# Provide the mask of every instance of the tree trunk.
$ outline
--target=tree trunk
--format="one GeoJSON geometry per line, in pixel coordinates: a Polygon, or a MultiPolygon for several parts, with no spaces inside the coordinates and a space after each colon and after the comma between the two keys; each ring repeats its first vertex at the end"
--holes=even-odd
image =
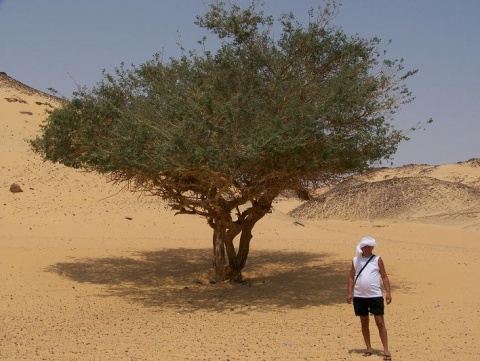
{"type": "Polygon", "coordinates": [[[224,240],[225,230],[216,222],[213,228],[213,266],[215,273],[215,279],[218,283],[229,278],[227,276],[228,272],[227,265],[225,255],[225,249],[224,240]]]}
{"type": "Polygon", "coordinates": [[[219,282],[228,280],[241,281],[242,278],[241,273],[241,268],[238,267],[237,257],[233,241],[236,235],[241,232],[241,226],[230,224],[231,228],[227,229],[224,222],[217,220],[211,223],[214,231],[213,234],[213,265],[215,272],[216,281],[219,282]]]}
{"type": "Polygon", "coordinates": [[[264,205],[255,204],[249,209],[245,218],[236,222],[222,222],[222,220],[211,220],[210,224],[214,230],[213,235],[213,265],[217,282],[229,280],[237,282],[242,282],[242,271],[245,266],[248,257],[251,239],[253,238],[252,230],[255,225],[270,209],[271,201],[270,204],[264,205]],[[235,250],[234,239],[240,233],[238,252],[235,250]]]}

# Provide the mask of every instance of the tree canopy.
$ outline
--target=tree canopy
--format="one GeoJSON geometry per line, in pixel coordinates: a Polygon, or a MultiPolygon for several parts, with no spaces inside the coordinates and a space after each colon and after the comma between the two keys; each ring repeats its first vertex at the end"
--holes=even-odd
{"type": "Polygon", "coordinates": [[[263,13],[261,4],[255,1],[247,8],[216,2],[211,4],[205,14],[197,17],[196,25],[208,30],[220,39],[220,46],[214,51],[185,51],[181,57],[164,60],[161,53],[142,64],[128,68],[120,65],[113,74],[105,72],[101,81],[91,89],[79,89],[68,103],[52,112],[43,127],[41,135],[31,142],[33,149],[47,160],[80,169],[99,172],[115,182],[124,182],[133,190],[159,196],[180,213],[204,216],[213,230],[214,268],[219,279],[239,279],[247,258],[253,225],[271,210],[273,200],[285,189],[301,192],[333,179],[365,170],[381,161],[390,159],[406,135],[392,126],[393,116],[400,107],[413,99],[404,81],[416,71],[405,71],[401,60],[388,60],[379,38],[367,39],[349,35],[329,22],[337,9],[334,2],[309,12],[308,24],[299,23],[291,12],[276,19],[263,13]],[[233,241],[239,234],[240,239],[237,247],[233,241]]]}

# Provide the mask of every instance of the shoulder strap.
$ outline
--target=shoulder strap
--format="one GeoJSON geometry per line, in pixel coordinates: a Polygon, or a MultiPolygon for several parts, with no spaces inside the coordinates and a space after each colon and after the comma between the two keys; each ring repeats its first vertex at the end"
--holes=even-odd
{"type": "Polygon", "coordinates": [[[359,276],[368,264],[375,256],[373,253],[372,255],[365,264],[362,268],[358,273],[355,279],[354,283],[356,283],[357,280],[359,276]]]}

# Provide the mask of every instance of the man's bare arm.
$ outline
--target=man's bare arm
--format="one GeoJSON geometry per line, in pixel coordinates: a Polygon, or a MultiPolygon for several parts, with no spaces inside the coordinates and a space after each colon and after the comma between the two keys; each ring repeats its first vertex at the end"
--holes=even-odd
{"type": "Polygon", "coordinates": [[[379,265],[380,273],[385,291],[385,295],[386,303],[390,304],[392,300],[390,286],[390,282],[387,274],[385,268],[382,258],[379,258],[378,265],[379,265]]]}

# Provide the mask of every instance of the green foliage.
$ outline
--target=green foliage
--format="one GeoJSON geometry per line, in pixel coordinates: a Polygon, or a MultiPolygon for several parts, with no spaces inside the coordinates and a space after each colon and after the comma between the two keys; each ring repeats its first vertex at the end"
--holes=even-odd
{"type": "Polygon", "coordinates": [[[209,217],[223,217],[236,207],[248,201],[256,201],[267,195],[269,200],[286,188],[298,190],[336,177],[362,171],[379,161],[390,158],[405,135],[391,126],[392,117],[400,106],[413,100],[403,81],[416,72],[404,71],[401,60],[387,60],[378,40],[348,36],[340,29],[329,24],[331,15],[337,10],[334,3],[328,5],[315,16],[312,10],[309,24],[299,24],[292,14],[286,14],[276,23],[272,17],[264,15],[255,2],[246,10],[219,2],[211,5],[207,13],[197,18],[196,24],[216,34],[222,40],[218,51],[199,54],[193,51],[177,59],[163,60],[160,54],[143,64],[127,69],[122,65],[112,74],[105,73],[101,82],[91,90],[78,90],[70,102],[52,113],[44,126],[42,135],[32,142],[33,149],[46,159],[73,167],[99,172],[118,182],[128,182],[132,189],[145,191],[161,196],[183,212],[197,213],[209,217]],[[271,30],[275,24],[281,26],[282,32],[274,38],[271,30]]]}
{"type": "Polygon", "coordinates": [[[60,93],[54,88],[50,87],[46,89],[48,90],[48,91],[55,96],[56,96],[60,93]]]}

